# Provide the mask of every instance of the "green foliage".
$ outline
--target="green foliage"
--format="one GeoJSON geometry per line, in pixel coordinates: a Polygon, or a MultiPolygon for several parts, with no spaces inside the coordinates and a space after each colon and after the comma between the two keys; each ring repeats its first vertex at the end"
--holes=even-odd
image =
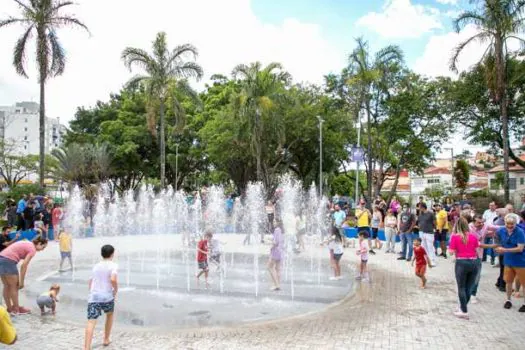
{"type": "Polygon", "coordinates": [[[21,195],[33,193],[35,195],[45,195],[45,189],[40,187],[39,184],[23,184],[12,188],[7,192],[0,192],[0,213],[4,213],[7,198],[12,198],[16,202],[23,197],[21,195]]]}
{"type": "Polygon", "coordinates": [[[433,186],[425,188],[424,192],[423,190],[423,195],[424,195],[429,198],[430,198],[435,202],[441,202],[441,199],[444,197],[445,193],[445,188],[441,185],[433,185],[433,186]]]}
{"type": "Polygon", "coordinates": [[[456,164],[454,168],[454,177],[456,189],[457,187],[462,195],[466,190],[468,186],[468,184],[470,173],[470,168],[468,164],[465,160],[460,159],[456,161],[456,164]]]}

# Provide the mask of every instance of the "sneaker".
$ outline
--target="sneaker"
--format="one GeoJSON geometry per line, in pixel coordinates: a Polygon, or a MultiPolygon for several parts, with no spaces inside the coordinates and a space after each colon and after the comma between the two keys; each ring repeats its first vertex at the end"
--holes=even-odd
{"type": "Polygon", "coordinates": [[[336,279],[338,278],[333,276],[328,279],[331,281],[333,281],[338,280],[336,279]]]}
{"type": "Polygon", "coordinates": [[[512,304],[510,300],[507,300],[504,305],[505,310],[506,309],[510,309],[512,306],[512,304]]]}
{"type": "Polygon", "coordinates": [[[478,304],[479,302],[479,301],[476,296],[471,296],[470,302],[473,304],[478,304]]]}
{"type": "Polygon", "coordinates": [[[18,310],[18,314],[21,315],[30,314],[31,312],[32,311],[21,306],[19,306],[18,310]]]}
{"type": "Polygon", "coordinates": [[[398,257],[397,260],[406,260],[406,258],[401,256],[402,257],[398,257]]]}
{"type": "Polygon", "coordinates": [[[468,313],[465,313],[460,310],[459,310],[455,312],[454,311],[454,315],[459,318],[467,320],[469,319],[469,317],[468,313]]]}
{"type": "Polygon", "coordinates": [[[369,250],[369,253],[373,255],[375,255],[376,254],[374,250],[369,250]]]}
{"type": "Polygon", "coordinates": [[[525,312],[525,304],[523,305],[522,305],[518,311],[521,312],[525,312]]]}

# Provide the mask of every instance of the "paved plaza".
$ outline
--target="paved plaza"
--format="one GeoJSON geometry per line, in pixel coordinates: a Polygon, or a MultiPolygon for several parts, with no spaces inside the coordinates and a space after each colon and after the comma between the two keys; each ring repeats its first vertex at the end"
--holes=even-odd
{"type": "MultiPolygon", "coordinates": [[[[219,328],[175,329],[169,330],[130,328],[116,325],[112,337],[113,343],[106,349],[381,349],[523,349],[525,342],[525,314],[516,311],[522,302],[515,301],[512,310],[503,310],[504,294],[495,289],[494,284],[499,270],[484,263],[479,296],[480,303],[469,307],[470,321],[460,320],[452,316],[457,300],[452,261],[441,259],[439,265],[428,273],[428,289],[421,290],[410,266],[407,262],[395,260],[397,256],[379,251],[377,255],[370,257],[371,283],[355,284],[355,291],[339,302],[328,306],[321,311],[275,320],[219,328]]],[[[59,303],[57,318],[42,318],[36,314],[16,317],[13,321],[18,331],[19,340],[13,349],[80,349],[83,343],[83,324],[61,319],[59,303]]],[[[28,284],[55,268],[57,263],[57,245],[53,242],[44,252],[37,254],[29,269],[28,284]]],[[[343,257],[343,274],[346,280],[355,278],[348,265],[355,265],[357,258],[353,249],[348,248],[343,257]]],[[[80,239],[75,241],[76,256],[87,259],[87,249],[82,253],[82,246],[95,247],[101,242],[80,239]]],[[[94,342],[94,349],[102,349],[102,322],[99,322],[94,342]]],[[[234,243],[226,245],[226,249],[235,250],[252,249],[234,243]]],[[[22,294],[22,301],[36,312],[33,300],[29,300],[22,294]]],[[[229,240],[242,242],[242,235],[230,235],[229,240]]],[[[327,258],[326,250],[316,247],[315,252],[327,258]]],[[[111,238],[125,247],[126,238],[111,238]]],[[[322,276],[327,281],[329,276],[322,276]]]]}

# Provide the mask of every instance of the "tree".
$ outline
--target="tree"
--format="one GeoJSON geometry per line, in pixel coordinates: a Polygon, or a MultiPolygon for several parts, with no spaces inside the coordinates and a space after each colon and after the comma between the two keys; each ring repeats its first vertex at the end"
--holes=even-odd
{"type": "Polygon", "coordinates": [[[258,181],[263,181],[268,185],[268,181],[263,178],[263,166],[267,166],[262,163],[263,150],[262,143],[263,134],[270,132],[271,125],[264,122],[275,120],[272,114],[275,109],[275,105],[277,101],[282,95],[284,90],[284,86],[290,82],[291,76],[284,71],[280,63],[271,63],[263,68],[260,62],[256,62],[249,65],[242,64],[235,67],[232,73],[234,79],[239,79],[241,89],[235,99],[235,112],[238,116],[246,121],[251,133],[251,146],[256,160],[257,178],[258,181]]]}
{"type": "Polygon", "coordinates": [[[5,182],[7,186],[11,189],[17,186],[20,181],[26,178],[30,174],[36,172],[38,159],[32,155],[20,155],[15,143],[7,141],[0,141],[0,176],[5,182]]]}
{"type": "Polygon", "coordinates": [[[369,199],[372,198],[372,181],[374,169],[373,163],[372,118],[376,123],[379,117],[379,105],[384,97],[388,95],[388,91],[384,88],[390,87],[384,83],[388,80],[390,74],[396,72],[403,61],[403,56],[401,50],[396,46],[388,46],[380,50],[374,55],[369,50],[368,43],[361,38],[356,39],[357,46],[349,57],[349,68],[348,66],[349,78],[347,83],[355,86],[358,93],[358,104],[357,113],[362,109],[366,112],[367,122],[367,182],[368,186],[367,195],[369,199]]]}
{"type": "Polygon", "coordinates": [[[137,75],[128,82],[129,87],[143,86],[148,96],[148,123],[154,135],[156,135],[156,117],[158,108],[160,124],[159,128],[160,134],[160,175],[161,187],[165,187],[166,159],[165,112],[167,103],[171,102],[177,113],[177,126],[182,128],[184,117],[184,111],[178,99],[170,93],[170,86],[176,85],[178,90],[191,95],[195,95],[186,79],[192,77],[200,79],[203,73],[201,67],[193,61],[186,61],[188,56],[196,58],[198,54],[196,48],[190,44],[180,45],[170,52],[167,46],[166,33],[160,32],[153,43],[153,51],[152,55],[141,49],[128,47],[122,53],[122,58],[126,66],[131,70],[133,66],[138,66],[145,71],[146,75],[137,75]]]}
{"type": "Polygon", "coordinates": [[[453,22],[457,32],[459,32],[468,25],[473,24],[478,28],[478,33],[459,44],[455,50],[451,59],[451,69],[457,72],[457,63],[459,55],[470,43],[477,41],[488,45],[482,59],[487,58],[494,61],[494,70],[487,75],[487,85],[492,87],[493,97],[494,102],[499,105],[499,111],[502,125],[503,153],[505,178],[504,185],[504,193],[505,201],[509,201],[509,150],[510,144],[509,139],[508,116],[507,75],[507,60],[509,56],[508,43],[512,38],[524,43],[525,41],[516,35],[522,31],[525,21],[523,13],[525,6],[525,0],[477,0],[482,3],[481,8],[474,11],[465,11],[453,22]]]}
{"type": "Polygon", "coordinates": [[[454,174],[455,186],[460,190],[460,194],[464,194],[468,186],[469,179],[470,173],[470,169],[468,164],[466,160],[458,159],[454,168],[454,174]]]}
{"type": "Polygon", "coordinates": [[[79,27],[88,30],[86,26],[76,18],[70,15],[61,13],[64,8],[74,3],[70,1],[48,0],[14,0],[22,11],[22,17],[18,18],[12,17],[0,21],[0,28],[13,24],[23,24],[25,33],[17,40],[13,53],[13,64],[18,74],[28,79],[25,66],[27,46],[32,36],[36,33],[36,60],[39,78],[40,90],[39,135],[40,142],[39,166],[40,186],[44,187],[45,166],[45,86],[48,79],[63,74],[66,63],[66,55],[57,35],[57,30],[66,26],[79,27]]]}
{"type": "Polygon", "coordinates": [[[443,186],[441,185],[433,185],[433,186],[425,188],[424,192],[423,190],[423,194],[427,197],[432,199],[435,203],[439,203],[445,194],[445,190],[443,186]]]}

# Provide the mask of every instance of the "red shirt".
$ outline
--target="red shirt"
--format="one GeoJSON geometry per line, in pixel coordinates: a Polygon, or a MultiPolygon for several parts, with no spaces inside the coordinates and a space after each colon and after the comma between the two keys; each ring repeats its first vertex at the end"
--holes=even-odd
{"type": "Polygon", "coordinates": [[[54,208],[52,212],[52,222],[53,226],[55,226],[59,224],[62,214],[62,212],[60,208],[54,208]]]}
{"type": "Polygon", "coordinates": [[[427,254],[425,248],[422,246],[418,246],[420,247],[414,247],[414,253],[416,264],[416,266],[420,266],[428,264],[427,263],[425,259],[425,255],[427,254]]]}
{"type": "Polygon", "coordinates": [[[207,261],[208,245],[208,241],[206,240],[202,240],[198,242],[198,249],[199,249],[197,253],[197,261],[200,262],[207,261]],[[205,252],[207,253],[202,253],[205,252]]]}

